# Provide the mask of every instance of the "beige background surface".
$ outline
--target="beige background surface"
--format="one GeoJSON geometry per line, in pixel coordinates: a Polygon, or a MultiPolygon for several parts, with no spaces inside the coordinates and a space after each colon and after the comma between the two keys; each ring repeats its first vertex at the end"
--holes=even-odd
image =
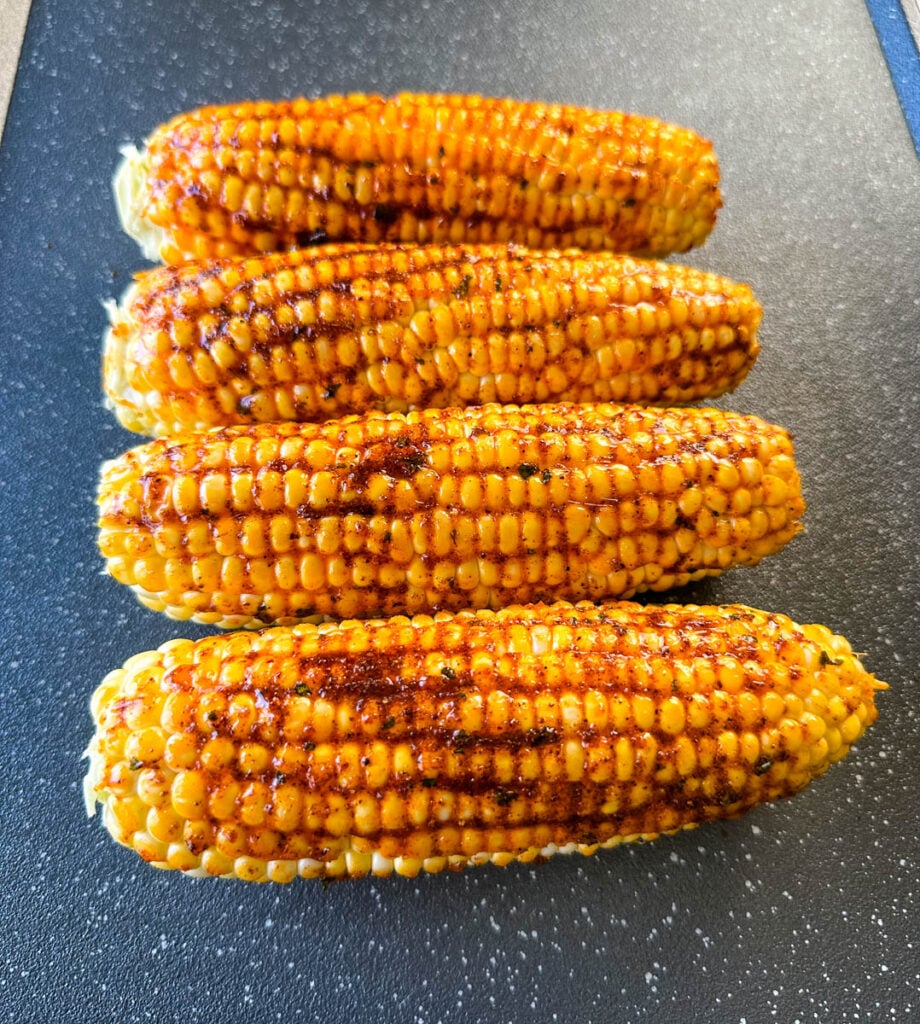
{"type": "Polygon", "coordinates": [[[0,139],[5,123],[6,115],[15,77],[22,40],[26,24],[30,0],[0,0],[0,139]]]}

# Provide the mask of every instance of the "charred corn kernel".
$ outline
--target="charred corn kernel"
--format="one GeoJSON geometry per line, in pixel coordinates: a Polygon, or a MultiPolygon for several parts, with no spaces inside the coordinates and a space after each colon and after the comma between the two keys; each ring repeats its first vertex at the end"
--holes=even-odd
{"type": "MultiPolygon", "coordinates": [[[[347,245],[269,255],[251,260],[214,259],[141,273],[111,315],[112,324],[105,338],[103,383],[109,402],[124,427],[152,435],[277,419],[319,421],[351,413],[482,404],[488,402],[629,400],[645,404],[679,404],[725,393],[743,380],[758,353],[757,330],[762,310],[747,286],[688,268],[602,253],[537,252],[506,245],[360,247],[347,245]],[[719,348],[714,352],[697,330],[677,322],[672,309],[674,296],[695,295],[706,304],[710,321],[719,325],[719,348]],[[206,381],[175,369],[216,350],[215,370],[206,381]],[[292,316],[287,281],[297,271],[310,272],[296,296],[297,313],[292,316]],[[265,323],[258,348],[237,327],[246,321],[265,323]],[[628,313],[639,307],[651,318],[647,329],[632,324],[628,313]],[[331,290],[317,294],[313,280],[332,278],[331,290]],[[501,307],[492,303],[498,281],[502,282],[501,307]],[[526,317],[526,335],[516,330],[519,317],[526,317]],[[451,326],[428,330],[429,321],[451,326]],[[239,300],[245,313],[232,312],[239,300]],[[556,338],[564,322],[566,338],[556,338]]],[[[224,478],[208,476],[193,495],[194,479],[178,488],[186,504],[221,511],[233,492],[224,478]]],[[[259,481],[281,501],[303,500],[304,480],[290,474],[259,481]]],[[[784,481],[771,470],[763,484],[771,505],[784,501],[784,481]]],[[[729,492],[738,489],[739,471],[723,463],[713,483],[729,492]]],[[[442,471],[432,451],[432,468],[442,471]]]]}
{"type": "Polygon", "coordinates": [[[740,814],[760,803],[791,795],[840,759],[875,719],[874,690],[884,688],[860,663],[844,639],[819,626],[798,626],[786,617],[747,608],[572,604],[560,603],[446,615],[314,625],[224,636],[163,648],[108,675],[92,700],[95,723],[85,794],[90,814],[100,802],[112,836],[160,867],[261,881],[435,871],[491,861],[499,865],[564,851],[590,854],[601,848],[740,814]],[[195,762],[178,769],[160,751],[185,734],[168,708],[179,693],[188,700],[191,717],[217,693],[221,708],[245,702],[258,713],[244,737],[225,716],[209,723],[210,737],[195,762]],[[741,681],[730,690],[722,690],[718,672],[725,659],[743,667],[741,681]],[[766,709],[769,701],[787,708],[785,717],[763,713],[745,728],[751,704],[766,709]],[[132,727],[127,709],[142,704],[153,726],[132,727]],[[718,714],[699,716],[700,705],[718,707],[718,714]]]}
{"type": "MultiPolygon", "coordinates": [[[[138,447],[105,467],[100,486],[100,548],[115,579],[132,587],[144,603],[175,616],[233,627],[295,622],[316,615],[355,617],[505,605],[536,600],[623,597],[640,590],[662,590],[749,563],[781,548],[799,529],[804,505],[787,432],[755,418],[711,409],[654,409],[601,405],[549,405],[378,413],[319,424],[268,424],[177,436],[138,447]],[[248,514],[191,506],[171,483],[179,464],[187,491],[200,494],[199,478],[225,476],[228,490],[244,474],[257,481],[261,456],[278,479],[295,472],[303,477],[302,503],[276,514],[278,494],[255,485],[248,514]],[[785,477],[786,501],[764,513],[765,494],[751,490],[752,509],[740,515],[726,499],[712,512],[702,496],[716,490],[720,465],[754,457],[785,477]],[[659,494],[674,487],[667,465],[682,476],[680,515],[667,515],[659,494]],[[176,553],[163,557],[156,542],[161,531],[196,538],[170,547],[176,553]],[[441,503],[436,477],[456,479],[459,502],[441,503]],[[141,560],[132,555],[132,544],[146,536],[155,544],[141,560]],[[334,454],[318,469],[310,456],[318,442],[334,454]],[[436,475],[429,466],[435,449],[442,469],[436,475]],[[758,513],[765,519],[756,531],[751,524],[758,513]]],[[[739,684],[741,665],[727,657],[717,667],[727,689],[739,684]]]]}
{"type": "MultiPolygon", "coordinates": [[[[151,259],[174,263],[210,255],[243,255],[334,240],[428,242],[513,241],[539,248],[573,247],[664,255],[703,243],[713,226],[721,203],[718,164],[710,143],[691,131],[650,118],[557,105],[473,96],[402,94],[392,98],[358,95],[206,107],[180,115],[154,131],[141,152],[128,147],[113,184],[123,226],[151,259]],[[295,138],[289,143],[280,128],[293,124],[295,138]]],[[[678,298],[678,314],[700,327],[707,325],[705,306],[678,298]]]]}

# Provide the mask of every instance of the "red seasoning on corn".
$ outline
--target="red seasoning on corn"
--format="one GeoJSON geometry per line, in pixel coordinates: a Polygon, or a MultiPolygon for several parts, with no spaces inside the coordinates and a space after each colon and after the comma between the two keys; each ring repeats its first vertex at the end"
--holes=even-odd
{"type": "Polygon", "coordinates": [[[471,96],[402,94],[392,98],[358,95],[212,106],[182,114],[156,130],[141,151],[128,149],[114,183],[123,225],[151,259],[174,263],[190,258],[249,254],[339,240],[378,242],[516,242],[536,248],[576,247],[658,255],[684,251],[705,241],[721,204],[718,165],[710,143],[691,131],[650,118],[567,106],[471,96]]]}
{"type": "Polygon", "coordinates": [[[843,756],[875,718],[874,691],[884,686],[863,668],[845,640],[826,629],[748,608],[561,604],[498,611],[330,624],[175,641],[136,657],[106,677],[92,699],[96,727],[85,790],[89,812],[102,803],[104,823],[115,839],[158,867],[256,881],[435,872],[491,862],[532,861],[561,852],[594,853],[597,849],[739,815],[756,805],[795,794],[843,756]]]}
{"type": "Polygon", "coordinates": [[[104,387],[110,404],[125,428],[156,435],[215,426],[281,420],[318,421],[371,410],[404,411],[414,408],[557,401],[679,404],[722,394],[742,381],[758,354],[757,330],[762,310],[748,286],[693,269],[605,253],[539,252],[506,245],[406,246],[332,245],[247,259],[213,259],[141,272],[113,315],[104,350],[104,387]]]}
{"type": "Polygon", "coordinates": [[[542,600],[623,597],[642,590],[663,590],[759,560],[781,548],[800,530],[804,504],[789,434],[757,418],[708,408],[666,409],[605,405],[494,406],[370,415],[313,424],[278,423],[178,435],[136,448],[104,466],[99,491],[99,546],[112,576],[133,588],[143,603],[174,617],[233,627],[291,623],[318,614],[358,617],[500,606],[542,600]]]}

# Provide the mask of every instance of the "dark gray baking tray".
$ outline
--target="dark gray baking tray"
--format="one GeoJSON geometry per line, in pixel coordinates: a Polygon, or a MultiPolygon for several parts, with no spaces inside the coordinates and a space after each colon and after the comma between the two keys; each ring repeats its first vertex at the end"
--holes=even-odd
{"type": "Polygon", "coordinates": [[[868,15],[861,3],[613,3],[566,0],[472,3],[85,2],[37,0],[32,11],[0,159],[0,271],[3,614],[0,623],[2,910],[0,1017],[19,1022],[409,1021],[901,1022],[920,1009],[917,902],[920,897],[918,617],[920,254],[920,172],[868,15]],[[146,611],[101,572],[94,544],[93,494],[99,461],[134,443],[102,408],[98,381],[103,299],[119,293],[142,260],[118,227],[108,186],[120,143],[141,140],[160,120],[191,105],[234,98],[402,88],[482,92],[631,109],[686,123],[713,137],[722,161],[726,204],[711,242],[687,259],[753,283],[766,307],[762,361],[728,404],[788,425],[795,431],[809,505],[806,533],[765,564],[683,592],[684,599],[745,602],[834,626],[893,687],[878,698],[882,717],[849,758],[802,796],[736,821],[588,859],[559,858],[540,868],[481,869],[457,876],[279,888],[190,880],[148,869],[83,816],[80,757],[91,732],[87,698],[102,675],[129,655],[191,630],[146,611]]]}

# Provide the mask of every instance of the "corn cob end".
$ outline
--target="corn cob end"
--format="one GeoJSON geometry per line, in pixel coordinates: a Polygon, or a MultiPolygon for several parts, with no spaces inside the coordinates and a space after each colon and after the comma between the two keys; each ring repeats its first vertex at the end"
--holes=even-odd
{"type": "Polygon", "coordinates": [[[103,399],[105,407],[114,413],[121,426],[136,433],[145,429],[144,396],[139,394],[131,386],[126,373],[125,355],[137,333],[137,326],[129,315],[130,299],[137,286],[131,285],[120,303],[107,299],[103,304],[110,324],[103,335],[102,354],[103,399]]]}
{"type": "Polygon", "coordinates": [[[168,232],[148,219],[145,214],[148,197],[148,181],[149,159],[146,147],[140,151],[134,144],[121,147],[122,159],[115,171],[112,184],[119,220],[124,231],[138,243],[145,258],[154,262],[167,259],[170,246],[170,237],[168,232]]]}

